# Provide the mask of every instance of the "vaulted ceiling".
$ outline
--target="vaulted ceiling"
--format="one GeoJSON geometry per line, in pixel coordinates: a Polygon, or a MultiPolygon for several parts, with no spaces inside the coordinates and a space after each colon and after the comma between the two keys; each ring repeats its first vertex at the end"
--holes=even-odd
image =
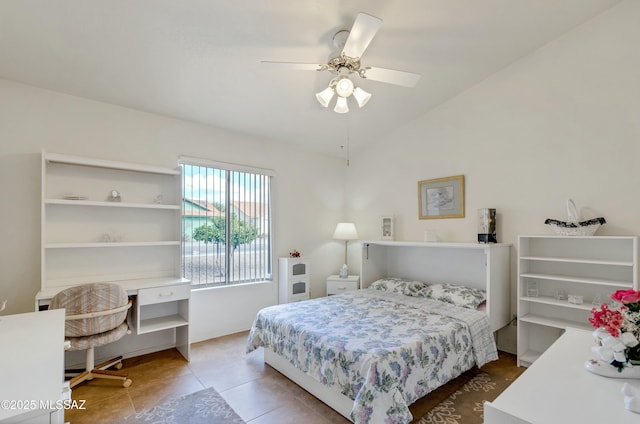
{"type": "Polygon", "coordinates": [[[348,133],[352,152],[421,115],[619,2],[613,0],[267,0],[5,0],[0,2],[0,78],[7,79],[91,99],[299,145],[331,155],[342,155],[348,133]],[[358,11],[382,18],[383,24],[361,59],[363,65],[402,70],[423,75],[416,88],[406,88],[368,80],[357,80],[357,84],[374,95],[362,110],[352,103],[350,112],[342,116],[320,106],[314,94],[326,87],[333,75],[327,72],[272,69],[261,64],[261,60],[324,63],[336,53],[331,39],[340,29],[350,29],[358,11]]]}

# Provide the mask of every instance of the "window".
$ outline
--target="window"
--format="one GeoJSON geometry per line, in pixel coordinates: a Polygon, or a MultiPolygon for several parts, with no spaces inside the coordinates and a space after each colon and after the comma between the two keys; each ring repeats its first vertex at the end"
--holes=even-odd
{"type": "Polygon", "coordinates": [[[267,171],[226,164],[182,158],[181,163],[183,177],[182,182],[182,276],[192,281],[194,286],[205,287],[239,284],[272,279],[272,257],[270,184],[272,175],[267,171]]]}

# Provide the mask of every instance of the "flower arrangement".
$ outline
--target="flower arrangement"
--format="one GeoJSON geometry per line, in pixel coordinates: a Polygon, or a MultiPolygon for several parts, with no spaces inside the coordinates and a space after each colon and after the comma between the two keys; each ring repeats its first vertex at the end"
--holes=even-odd
{"type": "Polygon", "coordinates": [[[294,250],[289,253],[290,257],[298,258],[301,255],[300,252],[294,249],[294,250]]]}
{"type": "Polygon", "coordinates": [[[614,309],[604,302],[599,309],[593,308],[589,322],[597,330],[592,334],[599,346],[593,348],[594,352],[598,354],[602,360],[612,365],[620,372],[628,366],[640,365],[640,291],[628,289],[615,291],[610,297],[620,305],[614,309]]]}

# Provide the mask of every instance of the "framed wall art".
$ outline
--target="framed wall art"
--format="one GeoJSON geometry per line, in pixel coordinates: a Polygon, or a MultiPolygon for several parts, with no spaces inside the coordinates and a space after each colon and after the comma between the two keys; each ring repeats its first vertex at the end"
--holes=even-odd
{"type": "Polygon", "coordinates": [[[418,183],[419,219],[464,218],[464,175],[458,175],[449,177],[419,181],[418,183]]]}

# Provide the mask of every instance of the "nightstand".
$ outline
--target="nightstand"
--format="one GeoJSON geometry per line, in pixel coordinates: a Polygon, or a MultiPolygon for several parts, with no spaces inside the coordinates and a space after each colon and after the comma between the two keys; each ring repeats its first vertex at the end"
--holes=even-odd
{"type": "Polygon", "coordinates": [[[310,293],[310,260],[302,257],[283,257],[279,259],[279,303],[286,303],[309,299],[310,293]]]}
{"type": "Polygon", "coordinates": [[[337,275],[332,275],[327,278],[326,283],[326,291],[328,296],[343,293],[347,291],[357,290],[359,287],[359,275],[350,275],[346,278],[342,278],[337,275]]]}

